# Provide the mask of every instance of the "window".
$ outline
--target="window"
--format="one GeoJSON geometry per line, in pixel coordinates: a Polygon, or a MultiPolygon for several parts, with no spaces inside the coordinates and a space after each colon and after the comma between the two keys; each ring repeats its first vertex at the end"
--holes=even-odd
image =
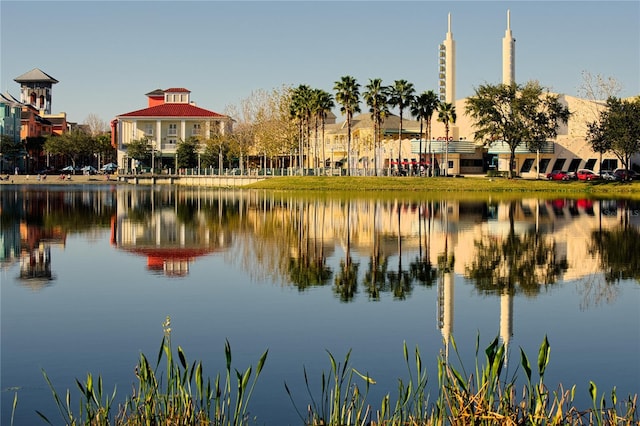
{"type": "Polygon", "coordinates": [[[176,144],[176,140],[174,139],[170,139],[169,138],[168,143],[173,145],[176,144]]]}
{"type": "Polygon", "coordinates": [[[552,168],[552,172],[554,170],[562,170],[566,161],[566,159],[557,158],[552,168]]]}
{"type": "Polygon", "coordinates": [[[145,127],[145,135],[148,136],[153,136],[153,124],[146,124],[145,127]]]}
{"type": "Polygon", "coordinates": [[[534,162],[534,159],[532,158],[527,158],[523,163],[522,167],[521,168],[520,173],[523,173],[530,172],[534,162]]]}
{"type": "Polygon", "coordinates": [[[618,163],[616,159],[606,159],[602,161],[601,170],[610,170],[612,171],[616,169],[618,163]]]}
{"type": "Polygon", "coordinates": [[[594,168],[596,164],[597,159],[588,159],[586,163],[584,168],[591,170],[594,170],[594,168]]]}
{"type": "Polygon", "coordinates": [[[570,172],[574,172],[578,170],[580,163],[583,161],[580,159],[572,159],[571,163],[570,163],[568,171],[570,172]]]}
{"type": "Polygon", "coordinates": [[[194,124],[193,127],[192,132],[192,136],[200,135],[201,133],[201,125],[199,124],[194,124]]]}
{"type": "Polygon", "coordinates": [[[168,131],[168,135],[172,136],[176,136],[177,134],[177,124],[169,124],[168,131]]]}
{"type": "Polygon", "coordinates": [[[546,158],[540,160],[540,168],[539,173],[545,173],[547,169],[550,162],[550,159],[546,158]]]}

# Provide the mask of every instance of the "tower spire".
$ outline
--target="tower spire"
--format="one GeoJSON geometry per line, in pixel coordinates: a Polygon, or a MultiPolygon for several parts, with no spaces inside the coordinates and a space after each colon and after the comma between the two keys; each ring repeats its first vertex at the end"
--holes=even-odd
{"type": "Polygon", "coordinates": [[[503,84],[509,85],[515,82],[515,40],[512,35],[510,24],[510,10],[507,10],[507,28],[505,32],[505,35],[502,40],[502,48],[503,60],[502,64],[503,76],[503,84]]]}

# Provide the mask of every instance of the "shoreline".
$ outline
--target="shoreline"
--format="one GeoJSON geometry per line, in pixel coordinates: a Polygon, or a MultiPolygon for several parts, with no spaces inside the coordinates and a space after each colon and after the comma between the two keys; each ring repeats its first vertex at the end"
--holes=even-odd
{"type": "Polygon", "coordinates": [[[27,175],[21,174],[17,175],[11,174],[2,174],[1,177],[0,185],[49,185],[53,184],[58,185],[85,184],[120,184],[117,177],[111,176],[107,179],[106,175],[72,175],[70,180],[64,179],[60,179],[60,175],[41,175],[39,180],[37,175],[27,175]]]}

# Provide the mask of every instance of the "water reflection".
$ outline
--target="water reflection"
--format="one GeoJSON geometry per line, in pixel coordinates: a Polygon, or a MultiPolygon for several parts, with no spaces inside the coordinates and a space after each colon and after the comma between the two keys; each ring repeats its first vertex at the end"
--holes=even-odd
{"type": "MultiPolygon", "coordinates": [[[[70,353],[53,354],[37,345],[61,330],[79,342],[96,338],[94,325],[115,323],[114,330],[100,329],[101,351],[123,351],[112,356],[121,365],[140,352],[139,340],[154,333],[153,325],[171,312],[195,336],[185,345],[208,355],[217,349],[208,345],[230,337],[249,340],[247,353],[269,346],[288,357],[276,371],[285,371],[309,362],[326,348],[335,349],[337,339],[381,363],[366,368],[384,375],[394,361],[383,357],[394,350],[370,351],[373,342],[415,339],[431,350],[448,350],[454,334],[458,343],[481,330],[485,340],[497,331],[507,347],[527,344],[533,334],[537,344],[547,331],[554,334],[561,373],[576,370],[580,379],[621,381],[619,389],[637,389],[634,371],[619,374],[592,361],[609,355],[610,339],[585,339],[579,334],[583,327],[616,334],[612,337],[622,341],[637,332],[637,305],[618,297],[625,285],[640,283],[640,206],[638,201],[582,199],[534,199],[469,201],[449,199],[415,200],[389,196],[349,199],[254,191],[175,188],[102,187],[24,188],[4,186],[0,194],[1,266],[20,284],[48,296],[44,298],[26,296],[3,282],[3,325],[3,362],[14,367],[27,355],[47,357],[47,365],[66,363],[70,353]],[[94,284],[78,277],[87,273],[68,252],[74,248],[88,260],[98,256],[91,248],[99,237],[99,260],[90,264],[119,268],[115,279],[94,284]],[[245,303],[249,326],[219,319],[233,318],[245,303]],[[122,303],[123,299],[135,301],[149,297],[148,282],[155,284],[151,303],[122,303]],[[577,290],[581,309],[591,313],[579,316],[570,309],[577,290]],[[267,285],[246,286],[246,274],[259,283],[294,291],[272,291],[267,285]],[[366,320],[366,328],[343,327],[355,317],[366,320]],[[592,356],[575,359],[582,343],[592,356]],[[594,308],[603,303],[616,304],[606,312],[594,308]],[[554,318],[540,318],[540,312],[554,313],[554,318]],[[130,341],[129,353],[120,349],[130,341]]],[[[617,355],[622,365],[633,366],[634,347],[617,355]]],[[[23,384],[9,375],[20,368],[3,368],[2,376],[23,384]]],[[[281,376],[265,387],[271,390],[281,386],[281,376]]],[[[119,379],[119,388],[127,388],[129,376],[119,379]]],[[[85,353],[67,342],[70,352],[85,353]]],[[[40,357],[31,364],[44,364],[40,357]]]]}
{"type": "Polygon", "coordinates": [[[64,247],[68,233],[89,233],[100,227],[108,226],[116,210],[116,191],[112,188],[88,191],[44,189],[23,189],[12,191],[4,188],[0,193],[0,223],[1,251],[0,262],[4,268],[18,261],[20,265],[19,279],[21,284],[36,290],[49,286],[56,276],[52,268],[51,247],[56,246],[64,247]]]}
{"type": "Polygon", "coordinates": [[[348,302],[362,289],[373,302],[386,292],[400,300],[410,296],[414,285],[444,287],[446,273],[463,275],[482,293],[501,295],[521,292],[532,297],[560,279],[586,279],[602,271],[608,284],[621,279],[639,279],[638,233],[640,213],[638,202],[626,200],[557,199],[553,200],[526,199],[494,202],[444,200],[406,201],[399,199],[364,199],[360,200],[316,199],[309,200],[289,195],[249,192],[175,188],[147,189],[106,187],[86,190],[3,190],[2,195],[3,263],[20,258],[22,279],[37,287],[55,278],[49,247],[64,244],[68,233],[87,232],[95,228],[110,227],[113,247],[146,258],[147,269],[152,273],[180,277],[188,276],[190,264],[215,252],[241,250],[234,258],[256,274],[271,276],[302,291],[311,287],[332,284],[339,301],[348,302]],[[327,263],[336,253],[342,253],[337,264],[327,263]]]}

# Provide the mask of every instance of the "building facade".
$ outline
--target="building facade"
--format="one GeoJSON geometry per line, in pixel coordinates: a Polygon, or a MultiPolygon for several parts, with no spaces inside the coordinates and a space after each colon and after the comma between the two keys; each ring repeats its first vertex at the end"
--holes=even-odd
{"type": "Polygon", "coordinates": [[[152,152],[152,164],[145,165],[157,169],[175,169],[177,147],[180,141],[184,141],[191,137],[206,138],[213,134],[228,134],[232,132],[232,119],[225,115],[198,107],[191,101],[190,90],[183,88],[172,88],[164,90],[158,89],[146,94],[149,103],[146,108],[118,115],[111,123],[112,133],[112,143],[117,149],[118,169],[127,172],[134,170],[141,165],[127,155],[127,146],[134,140],[146,140],[152,152]]]}

